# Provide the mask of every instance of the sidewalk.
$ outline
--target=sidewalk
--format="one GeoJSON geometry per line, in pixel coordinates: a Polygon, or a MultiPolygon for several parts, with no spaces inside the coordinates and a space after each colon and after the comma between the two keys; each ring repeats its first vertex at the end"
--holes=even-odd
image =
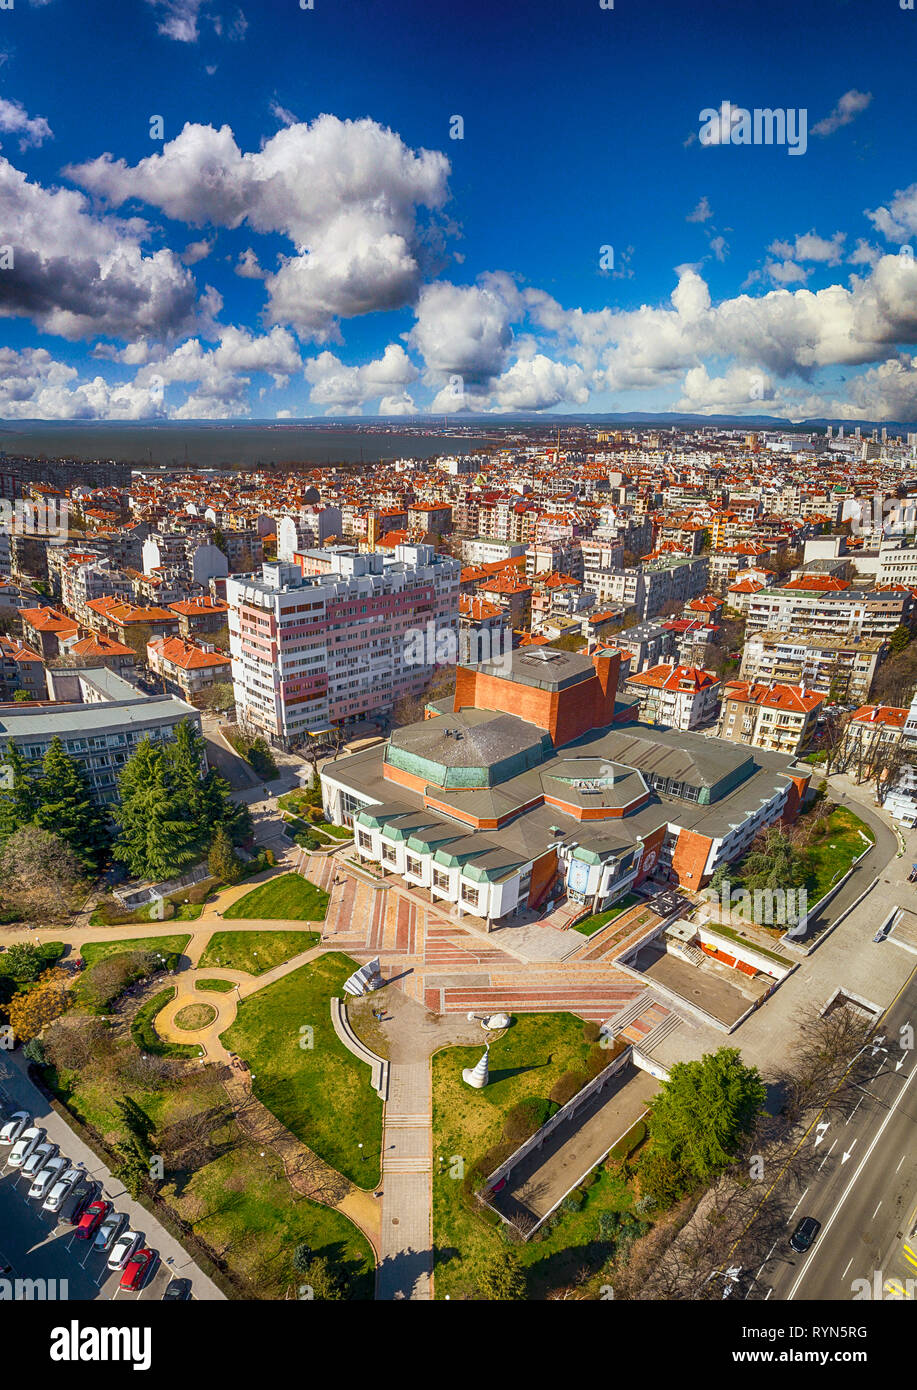
{"type": "Polygon", "coordinates": [[[209,1277],[201,1271],[177,1240],[168,1233],[155,1216],[133,1200],[106,1166],[51,1107],[42,1094],[27,1076],[25,1060],[19,1052],[5,1057],[0,1053],[0,1083],[16,1104],[34,1116],[35,1122],[47,1131],[49,1139],[58,1144],[62,1152],[75,1163],[82,1163],[93,1178],[102,1183],[105,1197],[113,1201],[118,1210],[128,1215],[131,1228],[145,1233],[148,1242],[158,1251],[164,1266],[168,1267],[170,1274],[192,1279],[194,1298],[215,1301],[226,1301],[226,1296],[209,1277]]]}

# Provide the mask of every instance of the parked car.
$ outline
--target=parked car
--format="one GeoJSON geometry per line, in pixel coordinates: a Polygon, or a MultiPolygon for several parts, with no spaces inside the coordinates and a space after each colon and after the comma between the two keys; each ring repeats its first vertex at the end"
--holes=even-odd
{"type": "Polygon", "coordinates": [[[172,1278],[162,1295],[162,1301],[184,1301],[190,1299],[192,1286],[190,1278],[172,1278]]]}
{"type": "Polygon", "coordinates": [[[65,1199],[73,1187],[85,1174],[86,1170],[81,1165],[66,1169],[52,1188],[49,1194],[43,1203],[43,1210],[54,1214],[58,1214],[65,1199]]]}
{"type": "Polygon", "coordinates": [[[148,1280],[158,1260],[158,1255],[151,1248],[141,1247],[134,1252],[126,1264],[120,1280],[119,1288],[130,1291],[140,1291],[148,1280]]]}
{"type": "Polygon", "coordinates": [[[90,1202],[97,1197],[100,1191],[100,1186],[97,1182],[87,1181],[82,1181],[75,1184],[64,1200],[58,1214],[59,1220],[67,1222],[72,1225],[77,1225],[84,1211],[90,1202]]]}
{"type": "Polygon", "coordinates": [[[32,1126],[23,1131],[20,1137],[13,1146],[9,1154],[7,1161],[12,1168],[21,1168],[33,1151],[42,1143],[46,1136],[46,1131],[40,1127],[32,1126]]]}
{"type": "Polygon", "coordinates": [[[32,1117],[25,1111],[16,1111],[3,1125],[0,1129],[0,1145],[12,1145],[18,1140],[23,1132],[32,1122],[32,1117]]]}
{"type": "Polygon", "coordinates": [[[31,1178],[37,1175],[46,1164],[59,1153],[58,1145],[46,1140],[39,1144],[32,1152],[22,1165],[21,1170],[22,1174],[31,1178]]]}
{"type": "Polygon", "coordinates": [[[53,1186],[61,1177],[67,1166],[67,1159],[63,1156],[54,1156],[34,1178],[27,1194],[30,1199],[44,1201],[53,1186]]]}
{"type": "Polygon", "coordinates": [[[790,1238],[789,1244],[797,1253],[805,1253],[812,1245],[820,1229],[820,1222],[811,1216],[801,1219],[790,1238]]]}
{"type": "Polygon", "coordinates": [[[108,1213],[112,1210],[112,1203],[97,1197],[88,1203],[80,1216],[74,1238],[81,1240],[90,1240],[95,1237],[108,1213]]]}
{"type": "Polygon", "coordinates": [[[113,1245],[108,1262],[108,1268],[113,1271],[122,1270],[134,1253],[142,1245],[142,1235],[138,1232],[128,1229],[121,1234],[113,1245]]]}
{"type": "Polygon", "coordinates": [[[112,1210],[103,1220],[94,1239],[94,1248],[101,1251],[105,1251],[109,1249],[127,1224],[127,1216],[112,1210]]]}

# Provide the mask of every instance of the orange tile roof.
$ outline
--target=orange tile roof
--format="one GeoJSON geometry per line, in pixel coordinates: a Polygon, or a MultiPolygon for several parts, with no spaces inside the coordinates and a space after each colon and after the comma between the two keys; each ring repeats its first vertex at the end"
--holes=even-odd
{"type": "Polygon", "coordinates": [[[673,691],[699,692],[717,685],[719,681],[715,674],[702,668],[680,666],[664,663],[648,669],[644,672],[628,677],[628,684],[673,691]]]}
{"type": "Polygon", "coordinates": [[[220,652],[208,652],[177,637],[161,637],[152,639],[147,643],[147,647],[173,666],[183,670],[204,669],[216,666],[231,666],[231,658],[220,652]]]}
{"type": "Polygon", "coordinates": [[[810,691],[803,691],[801,686],[777,683],[730,681],[724,687],[723,700],[735,700],[790,712],[809,713],[824,702],[824,696],[810,691]]]}
{"type": "Polygon", "coordinates": [[[888,727],[895,728],[902,728],[909,714],[909,709],[905,708],[884,706],[864,705],[856,710],[851,716],[851,722],[864,723],[880,723],[888,727]]]}

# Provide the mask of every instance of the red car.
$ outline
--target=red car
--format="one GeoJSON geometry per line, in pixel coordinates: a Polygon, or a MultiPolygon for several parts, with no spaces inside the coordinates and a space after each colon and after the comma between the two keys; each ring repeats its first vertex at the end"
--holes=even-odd
{"type": "Polygon", "coordinates": [[[158,1257],[154,1251],[145,1247],[140,1247],[133,1255],[126,1266],[120,1280],[120,1289],[132,1291],[138,1291],[142,1289],[153,1269],[158,1257]]]}
{"type": "Polygon", "coordinates": [[[99,1226],[112,1207],[110,1202],[101,1199],[97,1199],[89,1203],[79,1220],[75,1233],[76,1239],[88,1240],[94,1237],[99,1226]]]}

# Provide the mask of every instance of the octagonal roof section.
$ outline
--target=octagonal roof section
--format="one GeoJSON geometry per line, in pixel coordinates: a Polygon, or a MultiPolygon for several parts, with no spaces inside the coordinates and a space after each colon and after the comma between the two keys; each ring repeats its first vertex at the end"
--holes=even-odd
{"type": "Polygon", "coordinates": [[[449,713],[395,730],[390,735],[385,754],[385,766],[397,769],[436,787],[463,790],[490,788],[538,766],[553,754],[550,736],[543,730],[511,715],[467,708],[459,713],[449,713]]]}

